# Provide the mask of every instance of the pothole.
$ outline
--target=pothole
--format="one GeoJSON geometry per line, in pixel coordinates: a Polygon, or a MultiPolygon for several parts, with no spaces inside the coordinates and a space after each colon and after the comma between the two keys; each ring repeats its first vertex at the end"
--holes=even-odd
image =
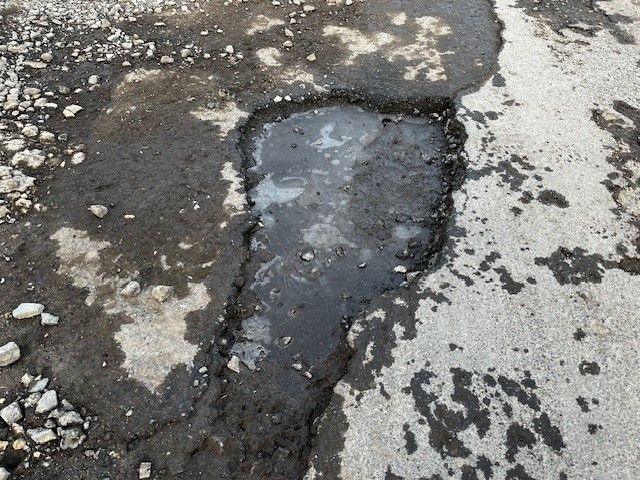
{"type": "Polygon", "coordinates": [[[231,374],[222,408],[225,427],[238,430],[229,433],[242,452],[242,460],[233,461],[236,473],[269,474],[271,478],[299,478],[304,471],[315,417],[322,411],[336,382],[344,374],[350,354],[345,335],[353,319],[380,293],[403,286],[414,273],[425,270],[442,244],[450,208],[450,193],[461,170],[459,124],[451,119],[451,108],[424,115],[383,114],[356,105],[344,104],[316,108],[268,119],[247,129],[243,143],[250,208],[257,223],[248,237],[249,258],[245,268],[245,281],[233,306],[236,328],[229,352],[235,373],[231,374]]]}

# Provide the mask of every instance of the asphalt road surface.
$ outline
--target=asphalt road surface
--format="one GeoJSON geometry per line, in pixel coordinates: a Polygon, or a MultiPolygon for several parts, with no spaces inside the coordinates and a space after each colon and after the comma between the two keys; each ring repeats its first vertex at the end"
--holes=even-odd
{"type": "Polygon", "coordinates": [[[640,6],[637,0],[561,1],[269,0],[4,0],[0,10],[0,480],[258,479],[289,480],[636,480],[640,475],[640,6]]]}

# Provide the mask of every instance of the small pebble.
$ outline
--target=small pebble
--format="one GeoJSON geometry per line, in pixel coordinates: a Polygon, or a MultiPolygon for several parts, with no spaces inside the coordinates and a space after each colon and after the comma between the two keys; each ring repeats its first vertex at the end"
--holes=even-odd
{"type": "Polygon", "coordinates": [[[59,321],[59,317],[49,313],[45,312],[44,311],[41,315],[41,325],[47,326],[51,326],[58,325],[59,321]]]}
{"type": "Polygon", "coordinates": [[[106,206],[98,204],[94,204],[90,206],[88,210],[96,217],[101,219],[105,217],[108,213],[108,209],[106,206]]]}
{"type": "Polygon", "coordinates": [[[150,462],[142,462],[139,466],[139,470],[138,475],[139,479],[147,479],[151,478],[152,467],[152,463],[150,462]]]}
{"type": "Polygon", "coordinates": [[[228,369],[237,373],[241,372],[240,371],[240,359],[235,355],[233,355],[226,365],[228,369]]]}

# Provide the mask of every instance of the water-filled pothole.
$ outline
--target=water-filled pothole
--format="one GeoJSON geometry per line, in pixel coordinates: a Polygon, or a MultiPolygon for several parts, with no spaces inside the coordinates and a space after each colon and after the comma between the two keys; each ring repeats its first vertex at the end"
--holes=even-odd
{"type": "Polygon", "coordinates": [[[448,128],[452,123],[449,110],[422,116],[382,114],[353,105],[334,105],[271,119],[246,133],[252,134],[244,141],[248,195],[257,226],[251,230],[248,245],[250,250],[245,270],[245,281],[233,306],[237,328],[229,354],[237,357],[245,365],[238,375],[231,376],[224,405],[226,425],[238,425],[237,439],[242,443],[245,469],[271,474],[273,478],[296,478],[302,469],[311,433],[311,421],[322,410],[333,387],[345,370],[349,355],[345,339],[351,320],[382,292],[400,287],[412,272],[424,270],[442,243],[450,207],[450,193],[460,168],[460,139],[448,128]],[[283,449],[286,460],[276,461],[283,449]]]}

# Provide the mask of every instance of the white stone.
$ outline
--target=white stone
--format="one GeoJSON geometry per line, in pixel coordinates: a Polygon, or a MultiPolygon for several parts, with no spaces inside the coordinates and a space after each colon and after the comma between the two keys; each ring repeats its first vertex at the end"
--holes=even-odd
{"type": "Polygon", "coordinates": [[[7,150],[12,152],[16,152],[23,149],[26,145],[24,139],[18,138],[16,139],[12,139],[8,141],[4,144],[7,150]]]}
{"type": "Polygon", "coordinates": [[[9,479],[10,475],[10,472],[5,469],[4,467],[0,467],[0,480],[5,480],[9,479]]]}
{"type": "Polygon", "coordinates": [[[57,325],[59,322],[59,317],[49,313],[45,312],[44,311],[41,315],[41,325],[50,326],[57,325]]]}
{"type": "Polygon", "coordinates": [[[86,156],[84,152],[78,152],[74,153],[71,159],[71,163],[74,165],[77,165],[81,163],[85,160],[86,156]]]}
{"type": "Polygon", "coordinates": [[[107,214],[109,209],[105,206],[97,204],[96,204],[89,206],[89,211],[95,216],[100,219],[104,218],[107,214]]]}
{"type": "Polygon", "coordinates": [[[88,79],[88,84],[91,85],[96,85],[99,83],[99,79],[98,75],[91,75],[88,79]]]}
{"type": "Polygon", "coordinates": [[[139,466],[139,470],[138,475],[139,479],[147,479],[151,478],[152,467],[152,463],[150,462],[142,462],[139,466]]]}
{"type": "Polygon", "coordinates": [[[39,131],[38,127],[34,125],[28,125],[23,128],[21,132],[25,137],[32,138],[37,136],[39,131]]]}
{"type": "Polygon", "coordinates": [[[54,440],[57,438],[56,434],[51,429],[45,428],[36,428],[27,430],[27,435],[37,444],[44,444],[54,440]]]}
{"type": "Polygon", "coordinates": [[[43,313],[45,308],[43,304],[37,303],[21,303],[18,307],[13,310],[12,316],[17,319],[26,319],[34,317],[43,313]]]}
{"type": "Polygon", "coordinates": [[[23,417],[19,404],[17,402],[13,402],[0,410],[0,418],[2,418],[6,424],[10,426],[22,419],[23,417]]]}
{"type": "Polygon", "coordinates": [[[237,373],[241,372],[240,371],[240,358],[235,355],[233,355],[226,365],[228,369],[237,373]]]}
{"type": "Polygon", "coordinates": [[[84,421],[78,412],[72,411],[63,413],[57,420],[59,426],[66,427],[72,425],[78,425],[83,423],[84,421]]]}
{"type": "Polygon", "coordinates": [[[78,105],[73,104],[64,108],[63,113],[63,115],[67,118],[72,118],[84,108],[78,105]]]}
{"type": "Polygon", "coordinates": [[[171,295],[173,289],[171,286],[161,285],[157,285],[159,286],[154,286],[151,292],[151,295],[156,301],[161,303],[167,300],[171,295]]]}
{"type": "Polygon", "coordinates": [[[20,347],[14,342],[10,342],[0,347],[0,367],[6,367],[6,366],[16,362],[20,359],[20,347]]]}
{"type": "Polygon", "coordinates": [[[42,396],[38,402],[35,409],[36,413],[40,414],[48,412],[54,409],[58,405],[58,401],[57,394],[55,390],[47,390],[42,396]]]}
{"type": "Polygon", "coordinates": [[[36,169],[40,167],[44,162],[46,158],[42,151],[38,149],[28,149],[15,153],[11,160],[11,164],[15,166],[19,164],[24,164],[30,168],[36,169]]]}
{"type": "Polygon", "coordinates": [[[76,448],[82,444],[86,437],[82,431],[78,428],[72,428],[67,430],[62,430],[60,433],[61,439],[60,444],[60,448],[63,450],[72,449],[76,448]]]}

